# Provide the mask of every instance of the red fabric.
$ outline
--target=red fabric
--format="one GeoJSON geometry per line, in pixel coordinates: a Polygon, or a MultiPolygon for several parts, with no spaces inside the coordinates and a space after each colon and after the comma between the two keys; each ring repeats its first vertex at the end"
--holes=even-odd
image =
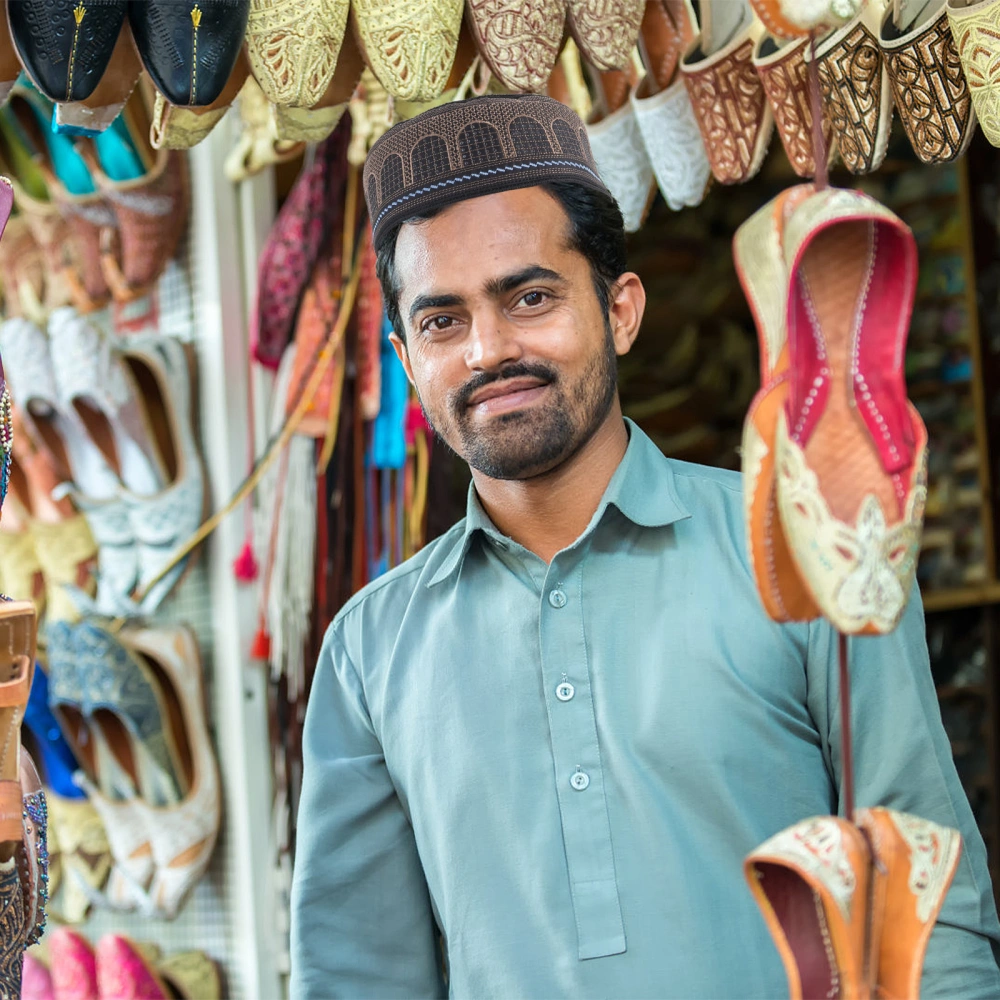
{"type": "Polygon", "coordinates": [[[346,114],[335,132],[317,147],[311,165],[303,169],[291,193],[280,211],[263,250],[258,267],[256,304],[252,320],[251,339],[254,358],[267,367],[277,369],[284,350],[289,342],[301,296],[330,229],[334,207],[343,202],[343,190],[347,173],[346,149],[350,134],[350,116],[346,114]]]}

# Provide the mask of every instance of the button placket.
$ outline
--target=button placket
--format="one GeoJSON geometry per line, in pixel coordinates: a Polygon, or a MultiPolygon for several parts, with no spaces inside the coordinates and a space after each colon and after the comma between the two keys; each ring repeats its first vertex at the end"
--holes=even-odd
{"type": "Polygon", "coordinates": [[[542,607],[540,619],[540,650],[556,785],[571,892],[578,933],[579,959],[586,959],[622,953],[626,946],[615,871],[584,629],[581,553],[577,551],[575,567],[558,558],[551,565],[542,589],[542,607]]]}

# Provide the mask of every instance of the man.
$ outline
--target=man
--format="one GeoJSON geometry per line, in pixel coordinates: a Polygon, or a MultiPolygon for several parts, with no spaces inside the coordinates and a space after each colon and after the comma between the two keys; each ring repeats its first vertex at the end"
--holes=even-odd
{"type": "MultiPolygon", "coordinates": [[[[489,97],[437,109],[389,130],[368,158],[365,183],[394,344],[435,430],[473,469],[466,519],[351,600],[330,628],[309,703],[294,889],[292,997],[316,997],[780,997],[789,989],[779,956],[742,876],[742,858],[766,838],[808,816],[836,813],[840,771],[835,636],[826,624],[779,626],[764,616],[747,563],[739,476],[668,460],[620,411],[615,362],[635,342],[645,306],[641,281],[626,269],[621,216],[595,171],[579,118],[544,97],[489,97]]],[[[952,762],[930,675],[919,600],[894,635],[852,641],[857,804],[889,806],[961,829],[965,852],[927,953],[923,997],[996,997],[1000,983],[993,947],[1000,938],[983,844],[952,762]]]]}

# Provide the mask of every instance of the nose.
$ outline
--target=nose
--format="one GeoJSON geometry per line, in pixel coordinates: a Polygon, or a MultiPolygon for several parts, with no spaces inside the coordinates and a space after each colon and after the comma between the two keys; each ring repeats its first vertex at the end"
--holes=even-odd
{"type": "Polygon", "coordinates": [[[494,371],[509,363],[520,359],[523,353],[519,340],[516,326],[505,320],[504,316],[492,310],[482,315],[473,316],[467,343],[466,362],[470,371],[494,371]]]}

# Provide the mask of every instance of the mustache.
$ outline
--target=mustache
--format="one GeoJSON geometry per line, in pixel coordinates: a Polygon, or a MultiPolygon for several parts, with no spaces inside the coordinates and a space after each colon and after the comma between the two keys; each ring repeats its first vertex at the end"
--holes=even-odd
{"type": "Polygon", "coordinates": [[[455,392],[452,403],[453,410],[460,413],[466,409],[472,396],[481,389],[494,383],[517,378],[534,378],[547,384],[556,382],[559,378],[556,370],[550,366],[539,363],[514,362],[493,373],[484,372],[474,376],[458,390],[455,392]]]}

